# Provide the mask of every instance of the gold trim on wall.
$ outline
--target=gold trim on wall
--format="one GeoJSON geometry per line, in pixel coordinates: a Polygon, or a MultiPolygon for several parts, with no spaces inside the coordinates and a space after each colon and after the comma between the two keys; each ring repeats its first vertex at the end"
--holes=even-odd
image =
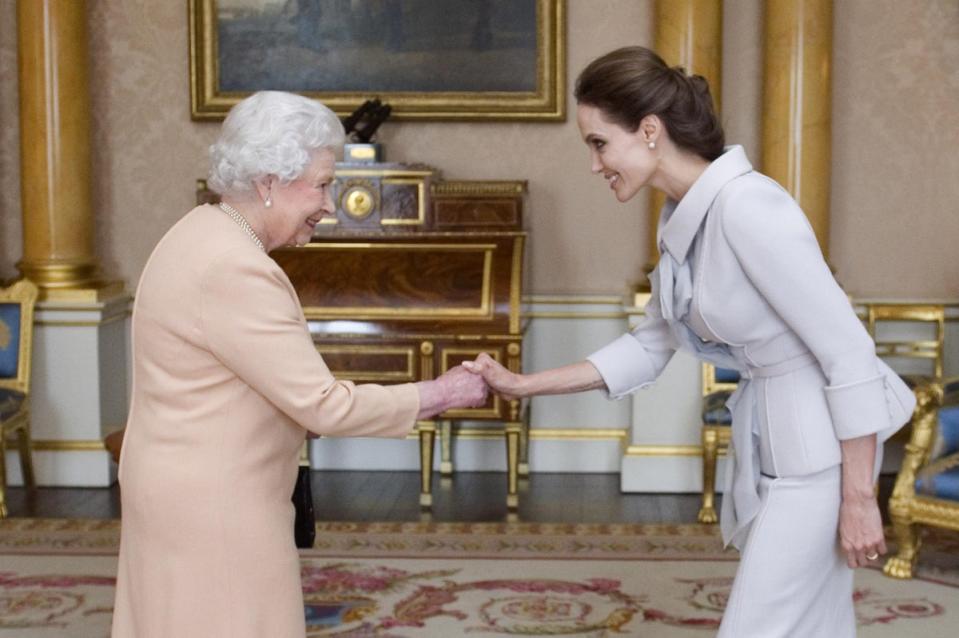
{"type": "MultiPolygon", "coordinates": [[[[392,106],[391,118],[399,120],[514,120],[561,121],[566,117],[566,0],[536,0],[536,89],[532,91],[447,91],[388,91],[372,89],[363,91],[303,91],[304,95],[320,100],[342,117],[351,113],[366,99],[375,95],[392,106]]],[[[251,93],[240,91],[225,92],[219,88],[218,30],[215,0],[188,0],[191,115],[194,120],[222,120],[230,108],[251,93]]]]}
{"type": "Polygon", "coordinates": [[[530,428],[530,439],[569,440],[619,440],[624,439],[628,436],[629,428],[530,428]]]}
{"type": "MultiPolygon", "coordinates": [[[[702,446],[698,445],[656,445],[635,444],[627,446],[624,456],[644,456],[649,457],[702,456],[702,446]]],[[[725,456],[725,449],[719,452],[719,456],[725,456]]]]}
{"type": "MultiPolygon", "coordinates": [[[[628,430],[624,428],[599,428],[595,429],[585,428],[531,428],[529,433],[530,439],[541,440],[574,441],[618,441],[624,439],[628,434],[628,430]]],[[[500,440],[503,436],[503,428],[496,426],[486,428],[468,427],[454,428],[453,432],[457,438],[476,440],[500,440]]]]}
{"type": "Polygon", "coordinates": [[[35,439],[31,441],[32,450],[37,451],[105,451],[105,446],[103,440],[45,440],[35,439]]]}

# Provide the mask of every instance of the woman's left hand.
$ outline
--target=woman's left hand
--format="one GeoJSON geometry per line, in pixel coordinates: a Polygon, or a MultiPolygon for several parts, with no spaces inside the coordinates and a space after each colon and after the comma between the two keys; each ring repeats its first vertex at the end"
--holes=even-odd
{"type": "Polygon", "coordinates": [[[842,549],[846,553],[848,565],[852,568],[866,566],[871,562],[876,560],[887,551],[878,503],[874,496],[843,497],[839,514],[839,532],[842,549]]]}

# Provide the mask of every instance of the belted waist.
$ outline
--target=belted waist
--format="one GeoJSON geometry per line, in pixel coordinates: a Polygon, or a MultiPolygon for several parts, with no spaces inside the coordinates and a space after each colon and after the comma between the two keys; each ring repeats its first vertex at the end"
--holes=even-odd
{"type": "Polygon", "coordinates": [[[780,376],[803,368],[813,364],[817,363],[817,360],[811,353],[807,352],[795,357],[769,366],[751,367],[740,373],[743,378],[766,378],[780,376]]]}
{"type": "Polygon", "coordinates": [[[726,403],[732,414],[731,441],[731,462],[727,466],[727,481],[722,505],[721,528],[724,542],[742,549],[750,524],[759,512],[760,502],[758,489],[760,468],[758,442],[754,435],[758,430],[757,400],[752,379],[777,377],[816,364],[817,360],[811,353],[807,352],[800,355],[769,366],[748,367],[740,373],[743,381],[726,403]]]}

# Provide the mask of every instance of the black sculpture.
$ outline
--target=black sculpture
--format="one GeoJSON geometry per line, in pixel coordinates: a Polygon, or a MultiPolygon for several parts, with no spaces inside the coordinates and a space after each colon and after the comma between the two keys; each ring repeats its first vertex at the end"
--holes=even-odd
{"type": "Polygon", "coordinates": [[[377,129],[389,116],[392,109],[389,104],[384,104],[376,97],[372,100],[366,100],[353,112],[343,120],[343,125],[348,138],[352,141],[358,143],[370,143],[377,129]]]}

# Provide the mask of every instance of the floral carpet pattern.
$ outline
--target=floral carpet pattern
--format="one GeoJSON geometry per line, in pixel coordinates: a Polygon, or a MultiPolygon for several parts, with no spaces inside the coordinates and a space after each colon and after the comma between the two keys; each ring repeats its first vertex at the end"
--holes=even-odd
{"type": "MultiPolygon", "coordinates": [[[[594,525],[501,523],[321,523],[314,549],[300,553],[307,634],[311,638],[452,638],[460,636],[700,637],[713,636],[717,630],[739,557],[722,549],[714,526],[684,525],[594,525]]],[[[119,529],[119,521],[12,519],[0,521],[0,638],[96,638],[109,636],[119,529]]],[[[918,578],[907,582],[888,579],[877,569],[858,570],[854,600],[862,638],[905,636],[920,638],[953,635],[959,620],[959,534],[931,531],[925,538],[918,578]]]]}

